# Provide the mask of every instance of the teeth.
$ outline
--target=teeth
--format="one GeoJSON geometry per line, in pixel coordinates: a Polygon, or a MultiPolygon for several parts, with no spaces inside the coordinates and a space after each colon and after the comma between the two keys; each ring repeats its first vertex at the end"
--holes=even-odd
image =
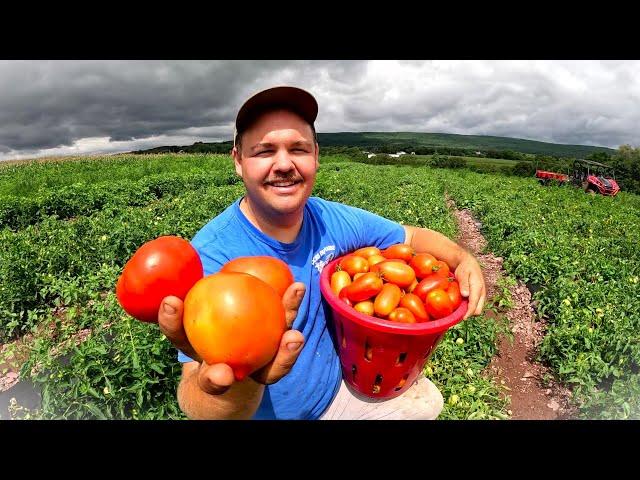
{"type": "Polygon", "coordinates": [[[295,184],[295,182],[291,183],[272,183],[273,186],[280,187],[286,187],[291,186],[295,184]]]}

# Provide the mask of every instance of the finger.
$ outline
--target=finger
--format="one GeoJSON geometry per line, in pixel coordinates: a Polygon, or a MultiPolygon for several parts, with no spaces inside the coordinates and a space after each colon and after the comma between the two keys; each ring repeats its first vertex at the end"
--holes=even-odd
{"type": "Polygon", "coordinates": [[[193,349],[189,342],[183,326],[182,315],[183,317],[183,302],[180,298],[173,296],[168,296],[163,301],[160,306],[158,314],[158,323],[161,331],[171,342],[175,347],[194,360],[201,362],[200,358],[193,349]]]}
{"type": "Polygon", "coordinates": [[[460,292],[463,297],[467,297],[469,296],[470,288],[470,282],[471,272],[467,272],[466,270],[463,270],[460,275],[460,279],[458,280],[460,288],[460,292]]]}
{"type": "Polygon", "coordinates": [[[287,330],[282,338],[279,349],[273,361],[252,375],[252,378],[260,383],[267,384],[275,383],[288,373],[293,367],[302,349],[304,342],[304,337],[301,332],[294,330],[287,330]]]}
{"type": "Polygon", "coordinates": [[[208,365],[204,362],[202,362],[198,372],[198,384],[201,390],[212,395],[219,395],[225,393],[234,382],[235,380],[233,370],[229,365],[222,363],[212,365],[208,365]]]}
{"type": "Polygon", "coordinates": [[[465,319],[472,315],[475,311],[477,307],[480,296],[481,291],[483,287],[480,283],[476,282],[470,283],[470,290],[468,308],[467,312],[464,318],[465,319]]]}
{"type": "Polygon", "coordinates": [[[283,305],[285,309],[285,316],[287,328],[291,328],[298,312],[298,310],[304,296],[306,288],[303,282],[296,282],[288,287],[283,296],[283,305]]]}
{"type": "Polygon", "coordinates": [[[478,305],[474,313],[474,315],[481,315],[483,310],[483,308],[486,298],[486,292],[483,290],[479,300],[478,305]]]}

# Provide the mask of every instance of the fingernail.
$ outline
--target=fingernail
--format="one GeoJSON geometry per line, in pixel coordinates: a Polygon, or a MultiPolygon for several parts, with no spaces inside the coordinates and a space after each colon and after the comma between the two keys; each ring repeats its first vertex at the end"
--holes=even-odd
{"type": "Polygon", "coordinates": [[[164,312],[168,314],[174,314],[176,313],[176,309],[172,306],[167,303],[165,303],[163,309],[164,307],[164,312]]]}
{"type": "Polygon", "coordinates": [[[294,342],[286,344],[289,351],[294,351],[298,349],[300,347],[301,343],[302,342],[294,342]]]}
{"type": "Polygon", "coordinates": [[[461,293],[462,295],[466,297],[467,296],[469,295],[469,292],[465,290],[464,289],[461,293]]]}

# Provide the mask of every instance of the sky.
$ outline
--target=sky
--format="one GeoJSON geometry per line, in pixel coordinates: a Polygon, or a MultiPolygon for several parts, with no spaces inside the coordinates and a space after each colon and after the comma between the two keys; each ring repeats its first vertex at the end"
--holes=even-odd
{"type": "Polygon", "coordinates": [[[249,95],[276,85],[293,85],[309,90],[319,102],[319,112],[316,124],[317,132],[400,131],[503,136],[566,144],[593,145],[617,148],[623,144],[640,145],[640,61],[531,60],[397,61],[390,60],[218,61],[5,60],[0,62],[0,160],[48,156],[117,153],[166,145],[190,145],[197,141],[210,142],[231,140],[236,112],[249,95]]]}

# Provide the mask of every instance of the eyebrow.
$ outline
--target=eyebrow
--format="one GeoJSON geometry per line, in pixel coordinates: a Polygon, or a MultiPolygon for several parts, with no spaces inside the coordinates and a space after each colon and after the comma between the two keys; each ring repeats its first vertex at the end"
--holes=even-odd
{"type": "MultiPolygon", "coordinates": [[[[250,148],[251,152],[257,150],[261,148],[273,148],[275,144],[269,143],[258,143],[250,148]]],[[[299,146],[303,146],[309,148],[311,148],[311,142],[307,141],[297,141],[292,144],[293,147],[299,146]]]]}

